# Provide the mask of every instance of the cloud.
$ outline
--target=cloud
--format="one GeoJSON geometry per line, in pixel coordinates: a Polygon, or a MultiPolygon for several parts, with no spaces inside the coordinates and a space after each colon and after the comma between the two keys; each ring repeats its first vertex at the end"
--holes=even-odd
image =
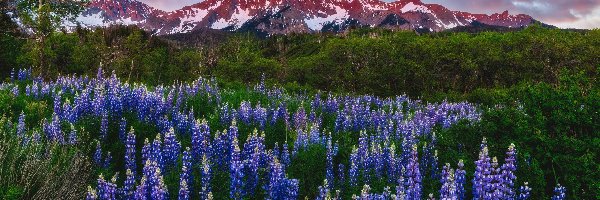
{"type": "Polygon", "coordinates": [[[202,0],[139,0],[139,1],[147,4],[155,8],[166,11],[171,11],[179,9],[185,6],[186,6],[198,3],[204,1],[202,0]]]}
{"type": "MultiPolygon", "coordinates": [[[[600,0],[421,0],[425,3],[433,3],[442,5],[452,10],[457,10],[478,13],[484,13],[489,14],[496,13],[500,13],[507,10],[512,14],[527,14],[542,22],[554,25],[563,28],[600,28],[600,0]]],[[[174,10],[203,1],[204,0],[138,0],[161,10],[170,11],[174,10]]],[[[383,0],[387,2],[391,2],[395,0],[383,0]]]]}
{"type": "Polygon", "coordinates": [[[599,17],[600,19],[600,1],[596,0],[472,0],[468,1],[462,0],[421,0],[425,3],[434,3],[443,5],[453,10],[457,10],[480,13],[484,13],[488,14],[501,12],[508,9],[511,14],[527,14],[542,22],[558,26],[562,28],[600,28],[599,17]]]}
{"type": "Polygon", "coordinates": [[[555,23],[554,25],[564,28],[586,28],[591,29],[596,28],[600,28],[600,6],[590,13],[585,14],[579,13],[575,10],[570,10],[571,14],[577,18],[578,20],[573,21],[561,22],[555,23]]]}

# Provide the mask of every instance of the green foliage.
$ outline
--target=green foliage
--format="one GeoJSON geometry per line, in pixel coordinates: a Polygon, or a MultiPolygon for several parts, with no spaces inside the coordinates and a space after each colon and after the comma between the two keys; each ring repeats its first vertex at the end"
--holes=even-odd
{"type": "Polygon", "coordinates": [[[87,0],[15,0],[8,5],[16,5],[15,13],[25,27],[30,29],[34,34],[37,40],[32,40],[33,45],[30,45],[29,50],[31,53],[38,56],[31,56],[42,76],[48,77],[47,55],[47,50],[48,52],[46,41],[48,37],[52,36],[55,31],[59,28],[62,22],[66,20],[75,23],[75,19],[84,8],[84,6],[87,2],[87,0]]]}
{"type": "MultiPolygon", "coordinates": [[[[589,74],[597,71],[596,67],[600,62],[598,30],[583,32],[574,32],[533,26],[522,31],[504,33],[494,32],[486,32],[474,34],[460,33],[443,33],[427,35],[417,35],[411,32],[394,32],[375,30],[359,30],[344,36],[312,35],[301,35],[279,36],[260,41],[250,40],[235,40],[242,46],[260,47],[253,52],[262,52],[264,59],[273,59],[281,63],[282,68],[276,80],[280,82],[294,82],[321,90],[376,94],[382,96],[391,96],[405,93],[411,96],[433,97],[440,93],[455,93],[459,95],[481,89],[511,87],[523,81],[557,84],[562,73],[582,70],[589,74]]],[[[244,51],[227,51],[220,59],[217,70],[238,65],[230,62],[231,58],[248,56],[244,51]]],[[[237,75],[251,72],[238,72],[234,74],[217,74],[221,77],[231,80],[245,81],[249,78],[237,75]]],[[[236,68],[253,72],[254,68],[236,68]]]]}
{"type": "MultiPolygon", "coordinates": [[[[442,132],[439,139],[442,154],[440,158],[442,162],[451,162],[460,158],[471,161],[477,158],[478,145],[482,136],[487,137],[490,144],[491,155],[501,157],[509,144],[514,143],[518,150],[518,158],[517,183],[528,182],[531,188],[541,188],[532,192],[534,196],[547,198],[551,194],[555,185],[559,183],[569,188],[568,197],[575,199],[592,199],[599,195],[597,180],[600,180],[599,166],[600,154],[600,144],[598,140],[600,129],[600,120],[598,116],[600,109],[600,90],[595,79],[587,79],[581,74],[562,76],[557,88],[544,83],[534,84],[522,84],[509,90],[491,91],[487,93],[491,96],[505,96],[494,103],[504,103],[492,107],[484,113],[481,122],[473,125],[467,124],[461,124],[442,132]]],[[[465,163],[468,171],[473,168],[473,163],[465,163]]],[[[474,96],[485,96],[480,93],[474,96]]]]}
{"type": "MultiPolygon", "coordinates": [[[[82,197],[86,190],[85,185],[91,176],[89,162],[75,146],[65,146],[48,143],[28,144],[24,142],[22,138],[18,138],[16,134],[16,128],[11,123],[9,118],[3,117],[0,121],[0,170],[0,197],[3,199],[28,199],[51,198],[74,199],[82,197]]],[[[27,137],[31,137],[33,131],[26,133],[27,137]]]]}
{"type": "MultiPolygon", "coordinates": [[[[10,72],[11,67],[18,66],[17,58],[23,53],[20,50],[24,44],[26,40],[20,39],[21,35],[18,30],[17,24],[12,21],[11,17],[3,12],[2,8],[6,7],[6,2],[0,2],[0,71],[5,72],[10,72]]],[[[2,73],[0,76],[0,80],[9,76],[9,73],[2,73]]]]}
{"type": "Polygon", "coordinates": [[[317,187],[323,184],[326,171],[326,159],[322,159],[326,157],[326,150],[323,146],[317,145],[310,145],[306,151],[300,151],[297,156],[297,157],[292,160],[292,163],[288,170],[288,175],[292,178],[298,179],[300,184],[299,193],[299,197],[304,197],[313,198],[317,196],[319,192],[317,187]],[[320,159],[314,159],[316,158],[322,158],[320,159]]]}
{"type": "MultiPolygon", "coordinates": [[[[103,66],[107,72],[114,71],[119,77],[127,77],[129,81],[141,81],[154,84],[191,80],[199,76],[215,76],[228,82],[257,83],[264,73],[268,81],[321,90],[390,96],[401,94],[437,101],[447,98],[460,100],[463,95],[501,88],[509,88],[523,81],[534,83],[544,82],[556,86],[562,74],[583,71],[588,78],[597,72],[600,61],[600,30],[576,32],[533,26],[523,30],[513,32],[443,33],[420,35],[410,32],[393,32],[374,29],[360,29],[344,35],[322,35],[300,34],[260,39],[247,34],[236,34],[215,45],[192,49],[178,46],[166,37],[153,36],[135,27],[116,26],[102,29],[90,30],[79,29],[74,34],[55,34],[49,37],[43,49],[52,75],[76,73],[93,76],[98,66],[103,66]]],[[[7,63],[18,63],[24,66],[39,65],[38,51],[29,51],[37,45],[31,41],[20,54],[7,55],[7,63]],[[22,55],[19,60],[14,60],[15,55],[22,55]]],[[[5,49],[19,44],[9,39],[5,49]]]]}

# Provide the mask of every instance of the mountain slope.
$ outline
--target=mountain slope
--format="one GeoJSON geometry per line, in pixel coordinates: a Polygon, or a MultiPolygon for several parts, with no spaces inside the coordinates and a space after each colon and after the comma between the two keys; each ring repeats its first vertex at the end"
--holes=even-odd
{"type": "Polygon", "coordinates": [[[421,30],[436,32],[460,26],[469,26],[475,22],[481,24],[508,27],[521,27],[529,25],[535,21],[532,17],[525,15],[511,15],[507,12],[489,15],[481,14],[474,14],[458,11],[452,11],[440,5],[434,4],[425,4],[418,0],[401,0],[389,3],[378,0],[207,0],[170,12],[161,11],[136,0],[94,0],[89,5],[87,9],[79,19],[81,25],[86,27],[103,26],[117,23],[122,24],[134,24],[160,35],[179,33],[184,33],[199,29],[207,28],[227,30],[251,30],[261,32],[265,34],[280,34],[328,31],[343,31],[351,27],[380,27],[392,29],[421,30]]]}

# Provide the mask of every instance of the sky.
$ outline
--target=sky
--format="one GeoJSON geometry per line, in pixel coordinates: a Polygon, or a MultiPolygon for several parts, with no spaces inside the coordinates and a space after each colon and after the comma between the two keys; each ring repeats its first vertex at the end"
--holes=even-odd
{"type": "Polygon", "coordinates": [[[501,12],[508,10],[510,14],[527,14],[540,21],[563,28],[584,28],[589,29],[596,28],[600,28],[600,0],[421,0],[425,3],[434,3],[443,5],[452,10],[458,10],[476,13],[484,13],[488,14],[501,12]]]}
{"type": "MultiPolygon", "coordinates": [[[[542,22],[564,28],[583,28],[587,29],[600,28],[600,0],[421,0],[425,3],[433,3],[442,5],[452,10],[464,11],[474,13],[483,13],[487,14],[498,13],[508,10],[510,14],[527,14],[542,22]]],[[[175,10],[187,5],[191,5],[204,0],[139,0],[159,9],[167,11],[175,10]]],[[[395,0],[383,0],[389,2],[395,0]]]]}

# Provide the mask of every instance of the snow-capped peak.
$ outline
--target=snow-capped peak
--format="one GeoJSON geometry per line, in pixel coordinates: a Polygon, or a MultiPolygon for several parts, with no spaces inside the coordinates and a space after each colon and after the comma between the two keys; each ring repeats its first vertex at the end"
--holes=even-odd
{"type": "Polygon", "coordinates": [[[92,0],[87,9],[78,19],[83,26],[93,27],[114,24],[134,24],[148,30],[163,34],[182,33],[202,28],[225,29],[229,30],[246,29],[251,29],[269,34],[284,34],[297,32],[342,31],[352,26],[358,26],[381,27],[393,29],[421,29],[435,31],[440,31],[458,26],[467,26],[476,21],[483,24],[511,27],[527,26],[535,21],[528,15],[511,15],[507,12],[490,15],[451,11],[441,5],[433,4],[425,4],[418,0],[401,0],[389,3],[378,0],[207,0],[169,12],[162,11],[135,0],[92,0]]]}

